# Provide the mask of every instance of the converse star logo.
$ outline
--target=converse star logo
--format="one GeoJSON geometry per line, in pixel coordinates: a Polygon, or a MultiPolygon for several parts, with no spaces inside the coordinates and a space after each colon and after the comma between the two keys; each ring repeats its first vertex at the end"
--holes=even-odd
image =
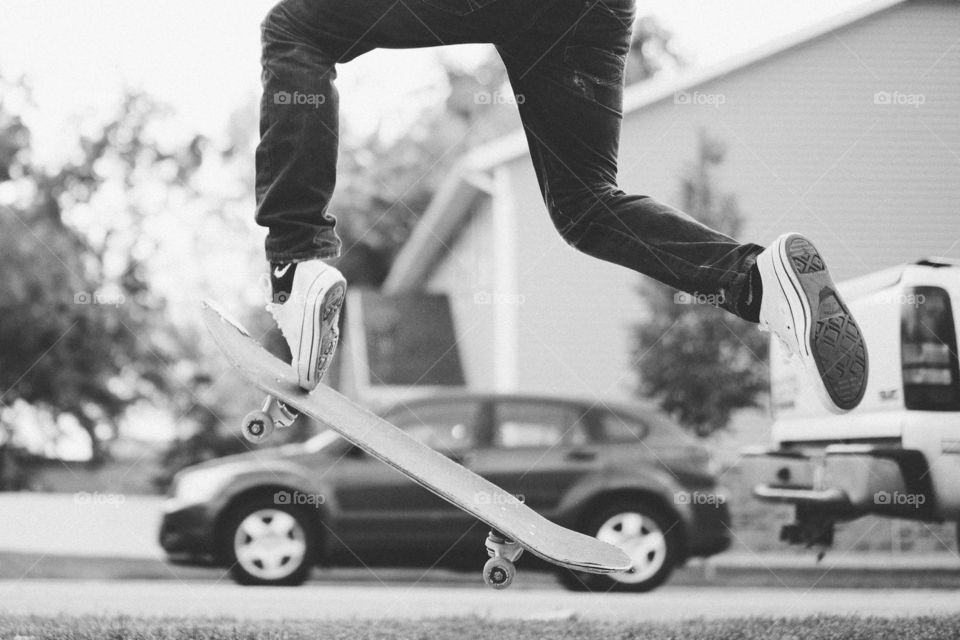
{"type": "Polygon", "coordinates": [[[276,267],[274,270],[274,276],[277,278],[281,278],[287,273],[291,266],[291,264],[287,264],[281,268],[282,267],[276,267]]]}

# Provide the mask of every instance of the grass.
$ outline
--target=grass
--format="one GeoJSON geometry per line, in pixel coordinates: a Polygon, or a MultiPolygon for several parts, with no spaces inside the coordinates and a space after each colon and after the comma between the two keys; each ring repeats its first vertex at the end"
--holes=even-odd
{"type": "Polygon", "coordinates": [[[410,621],[386,620],[335,622],[240,622],[235,620],[185,619],[93,618],[0,616],[0,638],[17,638],[21,640],[68,639],[231,640],[381,639],[434,640],[453,638],[460,640],[540,640],[547,639],[660,640],[688,638],[707,640],[923,640],[958,638],[960,634],[959,614],[945,617],[883,618],[839,617],[755,618],[651,624],[594,622],[590,621],[491,621],[475,618],[410,621]]]}

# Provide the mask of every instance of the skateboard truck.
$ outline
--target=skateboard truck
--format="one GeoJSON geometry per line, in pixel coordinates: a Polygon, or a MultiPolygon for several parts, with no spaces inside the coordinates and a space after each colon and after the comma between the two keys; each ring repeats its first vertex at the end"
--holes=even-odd
{"type": "Polygon", "coordinates": [[[261,409],[250,412],[244,417],[241,427],[242,436],[248,441],[254,443],[261,442],[271,435],[275,429],[290,427],[299,415],[299,412],[273,397],[268,395],[265,400],[261,409]]]}
{"type": "Polygon", "coordinates": [[[494,589],[501,590],[510,586],[516,574],[514,563],[523,553],[523,549],[521,545],[507,538],[498,532],[491,530],[488,534],[485,544],[490,558],[485,564],[483,570],[483,578],[485,583],[494,589]]]}

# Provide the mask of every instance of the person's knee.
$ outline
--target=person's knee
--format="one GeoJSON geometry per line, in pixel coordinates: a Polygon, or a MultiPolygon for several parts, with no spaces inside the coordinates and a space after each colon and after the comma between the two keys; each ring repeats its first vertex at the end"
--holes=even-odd
{"type": "Polygon", "coordinates": [[[548,209],[555,228],[566,243],[582,252],[589,253],[591,227],[611,213],[610,198],[614,197],[614,190],[608,186],[592,189],[585,185],[579,185],[573,188],[566,189],[552,197],[548,203],[548,209]]]}

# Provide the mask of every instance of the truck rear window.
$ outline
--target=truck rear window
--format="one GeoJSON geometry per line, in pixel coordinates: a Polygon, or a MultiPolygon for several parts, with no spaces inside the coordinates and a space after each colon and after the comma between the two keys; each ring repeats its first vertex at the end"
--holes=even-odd
{"type": "Polygon", "coordinates": [[[949,296],[943,288],[924,286],[914,288],[906,292],[901,314],[901,347],[905,405],[908,410],[951,411],[960,410],[960,368],[958,364],[956,332],[949,296]]]}

